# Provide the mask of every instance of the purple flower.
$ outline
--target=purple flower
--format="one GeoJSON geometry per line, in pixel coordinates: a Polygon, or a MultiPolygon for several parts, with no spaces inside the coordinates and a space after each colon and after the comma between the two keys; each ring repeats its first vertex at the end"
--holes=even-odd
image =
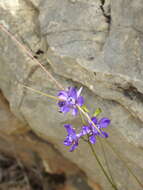
{"type": "Polygon", "coordinates": [[[71,109],[72,111],[72,115],[75,115],[73,116],[77,115],[78,111],[77,105],[78,106],[82,106],[84,104],[84,100],[83,96],[80,96],[82,90],[82,86],[78,91],[75,87],[68,87],[68,90],[63,91],[65,90],[63,90],[58,93],[58,96],[59,100],[58,105],[60,109],[61,112],[66,113],[70,111],[71,109]]]}
{"type": "Polygon", "coordinates": [[[92,122],[90,122],[89,120],[89,125],[85,126],[82,127],[82,135],[87,135],[88,133],[89,137],[89,141],[93,144],[97,143],[96,142],[96,137],[97,135],[101,137],[106,138],[108,137],[108,134],[106,132],[102,131],[102,128],[104,128],[108,127],[109,123],[110,125],[110,120],[107,118],[103,118],[98,121],[96,117],[93,117],[91,118],[92,122]],[[99,131],[96,129],[92,123],[93,122],[95,124],[99,130],[99,131]]]}
{"type": "Polygon", "coordinates": [[[71,152],[75,150],[77,148],[79,140],[81,136],[81,134],[76,134],[76,131],[71,127],[73,126],[69,124],[65,124],[64,126],[66,129],[68,134],[65,140],[64,141],[64,145],[68,146],[72,146],[71,147],[69,151],[71,152]]]}

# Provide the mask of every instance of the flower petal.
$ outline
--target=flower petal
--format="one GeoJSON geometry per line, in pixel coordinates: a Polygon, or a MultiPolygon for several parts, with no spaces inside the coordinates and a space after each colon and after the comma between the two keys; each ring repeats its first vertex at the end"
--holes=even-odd
{"type": "Polygon", "coordinates": [[[94,135],[97,135],[99,133],[97,129],[92,125],[91,128],[94,135]]]}
{"type": "Polygon", "coordinates": [[[89,142],[90,140],[91,144],[95,144],[96,142],[96,140],[95,135],[93,135],[89,137],[89,142]]]}
{"type": "Polygon", "coordinates": [[[77,92],[77,97],[79,97],[83,88],[84,87],[80,87],[80,88],[77,92]]]}
{"type": "Polygon", "coordinates": [[[103,131],[101,131],[100,136],[104,138],[108,138],[109,135],[107,135],[109,134],[103,131]]]}
{"type": "Polygon", "coordinates": [[[73,108],[72,115],[75,116],[76,116],[78,112],[78,108],[73,108]]]}
{"type": "Polygon", "coordinates": [[[72,145],[69,151],[71,152],[75,150],[76,149],[78,145],[78,140],[77,142],[73,144],[73,147],[72,145]]]}
{"type": "Polygon", "coordinates": [[[84,135],[88,134],[92,131],[91,130],[89,126],[84,126],[83,125],[81,134],[84,135]]]}
{"type": "Polygon", "coordinates": [[[65,106],[61,107],[61,111],[64,113],[66,113],[70,111],[70,107],[67,105],[63,105],[65,106]]]}
{"type": "Polygon", "coordinates": [[[95,125],[96,124],[97,124],[98,121],[96,117],[92,117],[91,119],[95,125]]]}
{"type": "Polygon", "coordinates": [[[63,107],[66,103],[65,101],[59,101],[58,104],[59,107],[63,107]]]}
{"type": "Polygon", "coordinates": [[[60,91],[58,94],[59,99],[62,100],[66,100],[68,96],[67,92],[65,91],[60,91]]]}
{"type": "Polygon", "coordinates": [[[81,132],[77,134],[76,135],[77,140],[78,139],[83,136],[83,133],[81,132]]]}
{"type": "Polygon", "coordinates": [[[107,118],[103,118],[98,122],[99,128],[104,128],[108,127],[109,123],[110,125],[110,120],[107,118]]]}
{"type": "Polygon", "coordinates": [[[70,146],[72,143],[72,141],[70,139],[68,135],[64,141],[64,145],[66,146],[70,146]]]}
{"type": "Polygon", "coordinates": [[[68,135],[71,135],[76,134],[75,130],[71,127],[73,126],[69,124],[65,124],[64,127],[66,128],[68,135]]]}
{"type": "Polygon", "coordinates": [[[69,89],[68,96],[73,98],[76,99],[77,99],[77,89],[74,87],[70,87],[69,89]]]}
{"type": "Polygon", "coordinates": [[[77,103],[80,107],[81,106],[84,104],[84,100],[83,96],[80,96],[79,98],[78,96],[77,103]]]}

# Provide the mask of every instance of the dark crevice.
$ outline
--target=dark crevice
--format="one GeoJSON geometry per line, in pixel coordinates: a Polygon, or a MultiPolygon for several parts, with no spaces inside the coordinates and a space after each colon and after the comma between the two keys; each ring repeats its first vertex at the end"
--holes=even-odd
{"type": "MultiPolygon", "coordinates": [[[[53,146],[50,144],[52,143],[50,143],[46,140],[45,140],[37,135],[34,131],[31,130],[28,132],[28,136],[32,139],[45,144],[53,146]]],[[[52,146],[52,148],[53,148],[53,147],[52,146]]]]}
{"type": "Polygon", "coordinates": [[[64,184],[66,180],[66,175],[63,173],[59,174],[53,173],[52,174],[47,172],[43,172],[42,175],[42,176],[47,178],[48,179],[48,183],[49,183],[51,187],[55,185],[53,184],[60,185],[64,185],[64,184]]]}
{"type": "Polygon", "coordinates": [[[104,10],[105,0],[100,0],[101,3],[100,8],[103,14],[103,16],[104,16],[106,21],[109,25],[110,27],[111,21],[111,17],[110,12],[111,12],[109,7],[109,11],[108,12],[110,13],[106,13],[105,8],[104,10]]]}
{"type": "Polygon", "coordinates": [[[39,165],[34,167],[35,166],[28,167],[24,165],[21,161],[16,158],[11,156],[11,157],[3,153],[0,153],[0,173],[1,171],[0,180],[0,186],[1,186],[5,187],[2,189],[9,189],[15,187],[20,187],[17,189],[21,189],[38,190],[49,190],[47,189],[53,190],[57,190],[61,188],[59,187],[64,187],[64,186],[66,182],[66,175],[63,173],[59,174],[55,173],[49,173],[46,171],[45,171],[44,167],[39,168],[39,165]]]}
{"type": "Polygon", "coordinates": [[[37,58],[42,54],[44,54],[44,51],[40,49],[38,49],[35,53],[35,55],[33,56],[35,59],[39,59],[37,58]]]}
{"type": "Polygon", "coordinates": [[[130,85],[126,88],[124,88],[120,86],[121,87],[118,86],[119,89],[121,89],[124,95],[125,96],[129,98],[131,100],[137,100],[142,103],[143,103],[143,94],[137,90],[137,88],[131,85],[130,85]]]}
{"type": "MultiPolygon", "coordinates": [[[[31,68],[30,72],[29,72],[27,77],[24,81],[22,85],[29,86],[28,83],[29,85],[29,78],[33,77],[32,76],[36,71],[39,67],[39,65],[35,65],[31,68]]],[[[21,100],[18,106],[19,111],[22,105],[27,92],[27,89],[23,87],[23,94],[21,98],[21,100]]],[[[20,83],[19,80],[18,82],[20,83]]]]}
{"type": "Polygon", "coordinates": [[[7,99],[5,97],[1,89],[0,90],[0,98],[3,103],[4,101],[4,103],[7,107],[8,108],[10,109],[9,103],[7,99]]]}

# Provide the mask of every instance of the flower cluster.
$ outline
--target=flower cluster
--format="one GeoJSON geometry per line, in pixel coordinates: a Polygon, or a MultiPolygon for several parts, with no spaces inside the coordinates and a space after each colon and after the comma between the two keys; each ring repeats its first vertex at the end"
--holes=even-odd
{"type": "Polygon", "coordinates": [[[65,90],[60,91],[58,94],[59,101],[58,104],[59,108],[60,106],[60,111],[64,113],[66,113],[70,111],[71,110],[72,110],[72,114],[75,116],[77,115],[78,111],[77,105],[78,106],[82,106],[84,103],[84,98],[81,96],[80,95],[82,90],[82,86],[77,92],[77,89],[74,87],[68,87],[68,89],[64,91],[65,90]]]}
{"type": "MultiPolygon", "coordinates": [[[[76,131],[72,126],[71,124],[65,124],[64,127],[65,127],[67,132],[67,136],[64,141],[64,145],[69,146],[70,146],[70,152],[74,151],[77,147],[81,138],[87,137],[89,142],[93,144],[97,143],[96,142],[96,137],[98,136],[103,138],[107,138],[108,136],[108,134],[104,131],[101,129],[106,128],[107,128],[110,123],[110,120],[107,118],[102,118],[99,120],[98,121],[97,116],[99,113],[99,108],[98,111],[95,112],[94,115],[90,120],[89,118],[91,117],[88,117],[86,124],[86,125],[81,126],[80,129],[79,133],[76,133],[76,131]]],[[[79,106],[82,110],[82,113],[80,114],[87,113],[83,116],[89,116],[87,112],[89,112],[84,104],[84,100],[83,96],[80,96],[82,90],[82,86],[78,91],[76,87],[68,87],[68,89],[67,90],[63,90],[58,93],[58,96],[59,100],[58,105],[60,109],[60,112],[64,113],[64,114],[72,110],[72,115],[76,116],[78,114],[79,108],[79,106]]]]}

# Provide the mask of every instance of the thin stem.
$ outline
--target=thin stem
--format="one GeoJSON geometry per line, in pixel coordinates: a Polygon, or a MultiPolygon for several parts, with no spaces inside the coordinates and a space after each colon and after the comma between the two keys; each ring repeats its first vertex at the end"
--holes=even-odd
{"type": "MultiPolygon", "coordinates": [[[[90,142],[88,141],[90,140],[87,140],[82,137],[83,141],[88,142],[89,146],[90,145],[92,152],[93,152],[95,153],[93,153],[95,157],[98,162],[98,163],[103,171],[109,182],[111,183],[108,175],[104,169],[104,168],[101,163],[97,156],[90,142]]],[[[85,121],[82,115],[84,113],[80,111],[82,110],[79,110],[81,119],[84,125],[85,123],[85,121]]],[[[112,182],[114,182],[112,177],[111,176],[112,182]]],[[[113,186],[112,183],[111,185],[113,186]]],[[[104,151],[104,153],[105,153],[105,152],[104,151]]],[[[105,158],[105,155],[104,156],[105,158]]],[[[111,174],[110,173],[110,175],[111,175],[111,174]]],[[[117,189],[117,188],[116,187],[116,189],[117,189]]]]}
{"type": "Polygon", "coordinates": [[[90,121],[95,128],[96,128],[99,133],[101,133],[101,132],[98,128],[90,118],[88,114],[79,106],[77,104],[78,109],[83,113],[86,118],[87,116],[88,121],[90,121]]]}
{"type": "MultiPolygon", "coordinates": [[[[15,41],[18,46],[25,52],[26,52],[28,56],[32,58],[32,60],[42,68],[52,80],[53,81],[54,81],[58,88],[63,89],[64,89],[62,85],[53,77],[49,71],[47,71],[43,65],[33,56],[31,51],[26,47],[10,32],[1,24],[0,23],[0,28],[14,41],[15,41]]],[[[113,185],[111,181],[99,160],[91,144],[90,145],[90,146],[95,157],[103,171],[105,175],[112,185],[113,188],[117,190],[117,189],[114,184],[113,185]]],[[[42,92],[27,86],[23,85],[24,87],[33,91],[44,96],[46,96],[50,98],[58,100],[59,99],[55,97],[42,92]]],[[[93,125],[97,130],[97,131],[101,133],[99,129],[97,127],[92,121],[87,113],[78,106],[78,108],[87,118],[93,125]]],[[[129,167],[128,169],[136,179],[141,186],[143,187],[143,186],[138,179],[132,172],[129,167]]]]}
{"type": "Polygon", "coordinates": [[[121,158],[120,154],[118,153],[117,152],[113,147],[109,141],[107,139],[107,143],[110,147],[114,153],[124,164],[127,169],[128,169],[129,173],[131,173],[131,174],[135,179],[139,185],[143,188],[143,185],[138,178],[127,165],[125,161],[121,158]]]}
{"type": "Polygon", "coordinates": [[[54,81],[58,88],[63,89],[64,89],[62,85],[53,77],[49,71],[48,72],[46,68],[45,70],[45,67],[38,61],[40,60],[38,60],[33,56],[31,51],[26,47],[18,40],[17,39],[13,34],[6,29],[6,27],[5,27],[1,24],[0,23],[0,28],[14,41],[15,41],[18,46],[25,52],[28,53],[26,54],[34,60],[32,61],[36,61],[34,62],[39,65],[47,74],[52,80],[53,81],[54,81]]]}
{"type": "Polygon", "coordinates": [[[52,99],[58,100],[60,99],[56,97],[48,94],[40,91],[32,88],[28,86],[26,86],[22,84],[22,86],[28,89],[41,95],[46,96],[52,99]]]}
{"type": "Polygon", "coordinates": [[[115,184],[115,182],[113,178],[112,173],[110,169],[106,155],[104,147],[100,138],[99,139],[99,140],[101,147],[104,157],[105,162],[110,176],[113,183],[115,184]]]}
{"type": "Polygon", "coordinates": [[[83,114],[80,109],[79,111],[82,123],[85,124],[86,124],[86,123],[82,114],[83,114]]]}
{"type": "MultiPolygon", "coordinates": [[[[107,160],[106,162],[108,169],[109,172],[111,177],[111,181],[110,178],[106,172],[100,161],[95,152],[93,147],[89,141],[83,138],[82,137],[83,141],[88,142],[88,144],[89,144],[94,155],[97,161],[101,168],[104,173],[104,174],[107,178],[108,180],[111,184],[114,189],[118,190],[118,188],[117,188],[115,183],[114,182],[112,175],[110,171],[110,169],[108,165],[108,164],[107,160]]],[[[84,125],[85,123],[85,121],[82,115],[82,114],[86,115],[83,113],[84,112],[84,109],[83,112],[82,111],[82,109],[79,109],[81,119],[84,125]]],[[[103,150],[103,146],[102,149],[104,154],[104,158],[106,159],[105,155],[105,151],[103,150]]]]}
{"type": "Polygon", "coordinates": [[[81,138],[84,142],[88,142],[88,140],[82,137],[81,138]]]}
{"type": "MultiPolygon", "coordinates": [[[[47,74],[55,83],[60,89],[64,89],[62,85],[52,76],[50,72],[46,70],[44,66],[39,62],[40,61],[36,59],[32,54],[30,50],[26,47],[18,40],[17,39],[13,34],[6,29],[6,27],[5,27],[1,24],[0,23],[0,28],[13,40],[15,41],[18,46],[28,54],[28,56],[32,58],[35,63],[37,63],[47,74]]],[[[88,114],[83,111],[85,110],[82,110],[78,105],[78,109],[80,109],[83,113],[93,125],[97,130],[100,134],[101,133],[100,131],[92,121],[88,115],[88,114]]]]}
{"type": "Polygon", "coordinates": [[[104,174],[107,179],[113,188],[114,190],[118,190],[118,189],[115,184],[113,184],[112,180],[110,178],[104,168],[97,155],[94,149],[92,144],[88,141],[88,143],[94,156],[96,159],[104,174]]]}

